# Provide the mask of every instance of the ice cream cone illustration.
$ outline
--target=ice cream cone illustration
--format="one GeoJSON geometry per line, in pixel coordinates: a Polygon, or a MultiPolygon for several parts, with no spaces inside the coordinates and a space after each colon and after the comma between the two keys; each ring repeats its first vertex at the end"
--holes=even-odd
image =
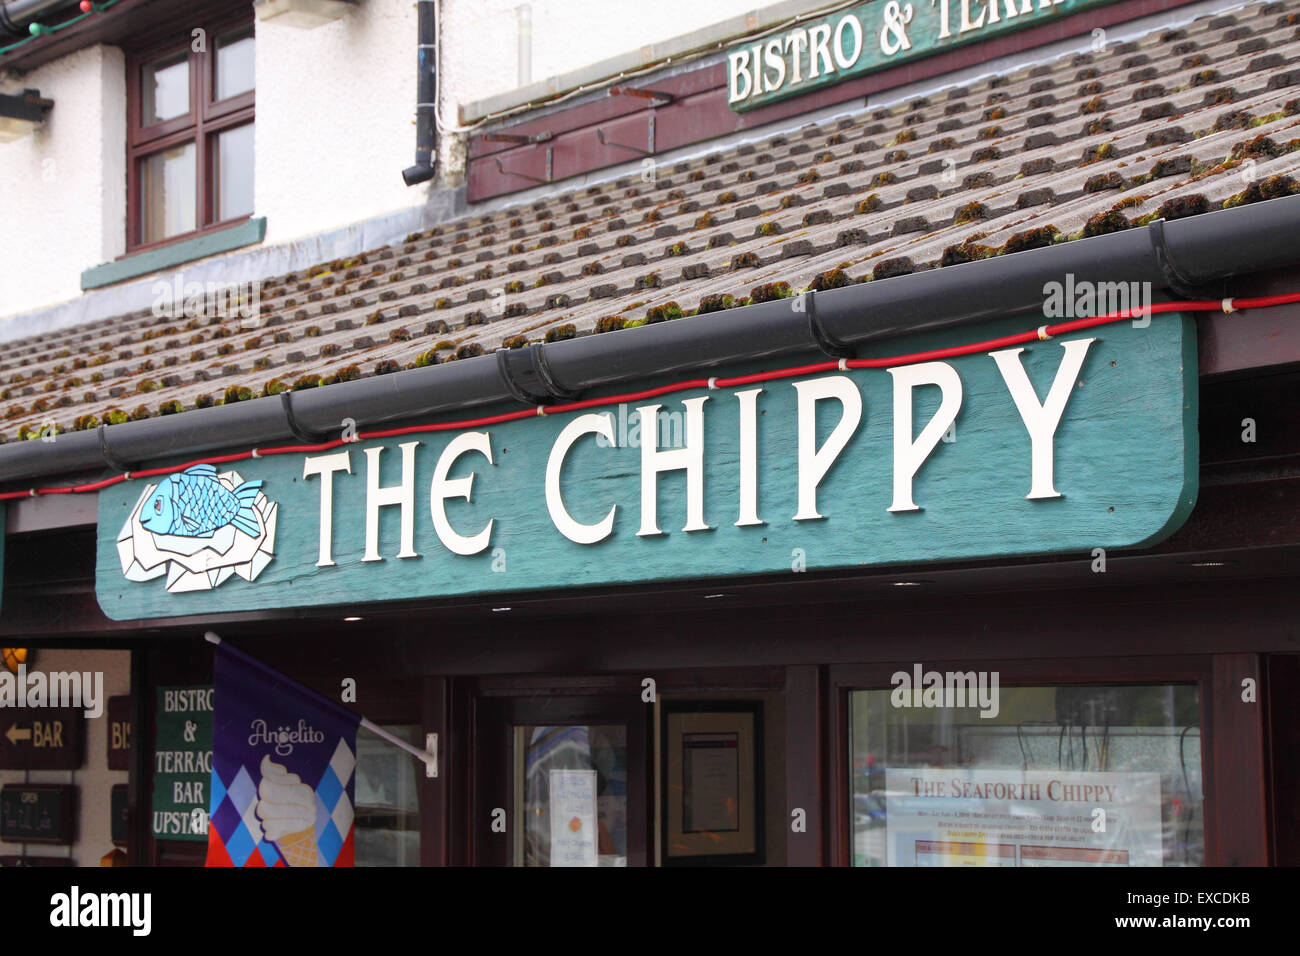
{"type": "Polygon", "coordinates": [[[277,848],[290,867],[317,867],[317,845],[313,828],[309,828],[298,832],[287,834],[276,841],[277,848]]]}
{"type": "Polygon", "coordinates": [[[314,827],[316,813],[314,791],[297,776],[265,755],[260,765],[261,779],[258,790],[259,798],[256,812],[261,821],[267,839],[274,843],[288,866],[295,867],[314,867],[318,865],[317,846],[314,827]]]}

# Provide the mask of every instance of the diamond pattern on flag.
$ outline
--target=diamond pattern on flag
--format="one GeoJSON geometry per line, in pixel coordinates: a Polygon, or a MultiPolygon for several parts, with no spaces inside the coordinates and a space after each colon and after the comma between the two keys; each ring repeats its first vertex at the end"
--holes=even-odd
{"type": "Polygon", "coordinates": [[[340,739],[316,789],[317,812],[316,831],[319,854],[326,866],[334,866],[352,826],[354,814],[352,804],[348,794],[348,785],[355,767],[355,756],[345,740],[340,739]]]}
{"type": "Polygon", "coordinates": [[[256,816],[257,791],[246,769],[242,765],[228,788],[215,770],[212,775],[212,796],[210,815],[209,845],[218,840],[232,865],[237,867],[262,865],[273,866],[281,860],[274,844],[264,840],[264,834],[256,816]]]}

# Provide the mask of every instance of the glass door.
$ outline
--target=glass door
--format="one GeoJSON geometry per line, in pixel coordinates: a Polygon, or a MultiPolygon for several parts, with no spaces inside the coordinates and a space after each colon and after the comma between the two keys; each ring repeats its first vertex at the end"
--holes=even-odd
{"type": "Polygon", "coordinates": [[[628,799],[627,726],[622,724],[516,725],[514,745],[515,818],[513,860],[515,866],[627,866],[628,841],[628,799]]]}
{"type": "Polygon", "coordinates": [[[471,812],[475,820],[475,862],[479,865],[548,866],[642,866],[648,861],[651,766],[649,740],[651,707],[637,698],[514,696],[479,700],[476,710],[476,760],[471,812]]]}

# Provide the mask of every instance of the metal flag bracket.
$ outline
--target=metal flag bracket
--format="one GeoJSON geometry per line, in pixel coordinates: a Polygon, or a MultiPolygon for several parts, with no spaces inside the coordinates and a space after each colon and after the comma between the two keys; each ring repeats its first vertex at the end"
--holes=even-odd
{"type": "Polygon", "coordinates": [[[425,750],[421,750],[393,735],[368,719],[363,717],[360,722],[361,726],[424,762],[427,778],[438,778],[438,733],[426,733],[425,750]]]}

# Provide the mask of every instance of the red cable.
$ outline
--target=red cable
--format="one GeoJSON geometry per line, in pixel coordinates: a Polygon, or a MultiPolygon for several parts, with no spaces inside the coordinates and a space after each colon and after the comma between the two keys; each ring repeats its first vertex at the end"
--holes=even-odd
{"type": "Polygon", "coordinates": [[[323,451],[359,441],[479,427],[529,418],[641,401],[683,391],[713,388],[727,388],[837,370],[893,367],[961,356],[1024,344],[1132,318],[1179,311],[1219,311],[1229,305],[1232,311],[1273,307],[1300,302],[1300,292],[1261,297],[1157,303],[1144,310],[1122,310],[1098,316],[1043,326],[1039,329],[969,344],[897,356],[822,362],[729,378],[693,379],[641,391],[517,411],[473,419],[358,433],[351,443],[343,438],[318,444],[280,446],[194,460],[180,465],[130,472],[82,485],[0,493],[0,501],[47,495],[91,493],[128,480],[167,475],[202,464],[222,464],[274,455],[323,451]]]}

